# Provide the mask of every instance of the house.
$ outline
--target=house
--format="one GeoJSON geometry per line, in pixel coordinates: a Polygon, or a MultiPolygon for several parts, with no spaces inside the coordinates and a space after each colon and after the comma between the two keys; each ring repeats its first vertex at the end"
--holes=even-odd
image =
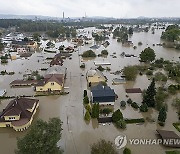
{"type": "Polygon", "coordinates": [[[18,131],[22,131],[27,129],[31,124],[33,120],[33,118],[36,112],[38,107],[39,107],[39,100],[35,99],[23,98],[17,98],[13,100],[6,106],[6,107],[0,115],[0,127],[11,127],[15,130],[18,131]]]}
{"type": "Polygon", "coordinates": [[[100,84],[96,86],[91,88],[91,99],[92,103],[96,103],[97,102],[101,105],[114,105],[116,99],[116,95],[113,89],[112,89],[108,86],[104,86],[100,84]]]}
{"type": "Polygon", "coordinates": [[[27,53],[28,51],[28,49],[23,47],[21,48],[17,48],[17,53],[20,55],[24,53],[27,53]]]}
{"type": "Polygon", "coordinates": [[[88,84],[91,84],[89,83],[94,84],[99,84],[101,82],[105,82],[106,80],[105,75],[104,77],[103,73],[96,69],[92,69],[88,71],[86,76],[87,78],[88,84]]]}
{"type": "Polygon", "coordinates": [[[61,66],[55,65],[49,68],[48,69],[45,74],[44,79],[40,80],[35,87],[36,92],[60,92],[62,91],[64,87],[64,83],[65,81],[67,68],[61,66]]]}
{"type": "Polygon", "coordinates": [[[64,75],[62,74],[47,74],[49,75],[45,75],[44,79],[39,81],[35,87],[36,92],[61,92],[63,90],[64,84],[64,75]]]}

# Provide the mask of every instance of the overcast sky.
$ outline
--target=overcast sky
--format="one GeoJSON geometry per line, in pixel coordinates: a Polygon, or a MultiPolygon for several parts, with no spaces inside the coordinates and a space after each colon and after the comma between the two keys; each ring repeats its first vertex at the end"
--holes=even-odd
{"type": "Polygon", "coordinates": [[[87,16],[102,16],[106,17],[125,18],[137,17],[141,16],[150,17],[180,17],[180,0],[0,0],[0,14],[6,14],[29,15],[42,15],[47,16],[62,17],[62,12],[65,11],[65,17],[81,17],[85,15],[85,11],[87,16]]]}

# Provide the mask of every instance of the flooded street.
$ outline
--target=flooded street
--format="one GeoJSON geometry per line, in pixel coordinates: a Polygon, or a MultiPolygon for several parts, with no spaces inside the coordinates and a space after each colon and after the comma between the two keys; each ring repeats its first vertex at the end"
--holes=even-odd
{"type": "MultiPolygon", "coordinates": [[[[94,61],[109,61],[111,70],[110,72],[106,71],[103,72],[108,80],[108,85],[113,88],[118,96],[118,99],[114,105],[115,110],[120,108],[120,100],[127,100],[125,88],[137,88],[146,89],[150,82],[146,76],[147,75],[138,76],[135,82],[128,82],[124,84],[116,85],[112,85],[112,79],[120,76],[109,73],[124,69],[124,66],[139,64],[139,57],[123,57],[119,55],[123,52],[138,56],[144,48],[149,46],[155,50],[157,58],[163,57],[164,59],[172,61],[179,61],[180,51],[173,49],[168,49],[161,46],[153,46],[153,44],[161,43],[160,37],[162,32],[161,30],[156,30],[155,34],[140,32],[142,33],[134,33],[130,40],[132,40],[137,49],[133,49],[133,47],[124,47],[114,39],[111,36],[109,41],[110,45],[106,48],[109,53],[108,58],[98,57],[92,60],[84,60],[78,55],[81,54],[95,44],[90,44],[78,47],[78,51],[72,53],[72,59],[65,59],[63,66],[67,67],[67,78],[65,82],[65,87],[68,87],[69,94],[61,96],[48,96],[38,97],[40,105],[38,111],[35,116],[34,121],[38,119],[48,120],[50,118],[59,116],[63,123],[62,140],[58,143],[64,150],[66,154],[90,154],[90,145],[91,145],[101,139],[111,140],[114,144],[114,139],[121,134],[127,135],[127,139],[139,138],[156,139],[156,129],[173,130],[180,136],[180,133],[173,127],[172,123],[177,121],[177,114],[171,105],[172,98],[167,99],[168,108],[168,112],[166,124],[164,127],[160,127],[157,122],[151,123],[146,121],[143,125],[127,124],[127,128],[124,130],[118,129],[112,124],[103,126],[98,124],[97,120],[91,120],[88,125],[84,120],[84,114],[85,110],[83,104],[83,90],[87,88],[86,74],[89,69],[95,68],[94,61]],[[80,64],[85,63],[85,69],[80,69],[80,64]],[[140,40],[144,44],[141,46],[137,46],[140,40]],[[116,55],[117,58],[114,58],[110,55],[116,55]]],[[[21,88],[10,88],[9,83],[17,79],[23,79],[23,74],[27,74],[33,71],[38,70],[42,76],[45,72],[39,70],[42,68],[49,68],[47,57],[52,57],[56,54],[41,52],[36,52],[28,59],[11,61],[6,65],[0,65],[0,71],[6,70],[15,72],[15,75],[11,76],[0,76],[0,88],[8,90],[6,96],[30,95],[34,95],[33,87],[21,88]]],[[[11,128],[0,128],[0,149],[2,154],[13,154],[16,147],[16,138],[25,135],[28,130],[23,132],[16,132],[11,128]]],[[[128,144],[127,147],[129,147],[133,154],[144,154],[142,153],[151,154],[163,154],[165,150],[171,150],[159,145],[132,145],[128,144]]],[[[126,108],[121,110],[125,118],[145,118],[149,116],[157,120],[158,112],[155,110],[151,110],[147,113],[141,113],[127,104],[126,108]]],[[[141,103],[142,99],[141,95],[137,94],[128,95],[136,102],[141,103]]],[[[0,105],[0,112],[4,109],[9,102],[9,100],[1,100],[0,105]]],[[[102,45],[99,49],[94,50],[98,56],[104,48],[102,45]]],[[[83,31],[90,31],[95,30],[95,28],[88,28],[83,31]]],[[[56,46],[60,46],[62,42],[56,44],[56,46]]],[[[117,151],[121,154],[123,150],[117,151]]],[[[66,41],[66,45],[71,43],[66,41]]]]}

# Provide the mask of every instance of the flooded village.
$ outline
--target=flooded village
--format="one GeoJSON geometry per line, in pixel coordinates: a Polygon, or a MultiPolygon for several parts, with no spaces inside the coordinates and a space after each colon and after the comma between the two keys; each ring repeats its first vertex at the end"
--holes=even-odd
{"type": "MultiPolygon", "coordinates": [[[[173,29],[172,25],[177,26],[180,32],[179,26],[169,22],[148,22],[140,25],[136,24],[100,24],[92,26],[83,27],[73,26],[63,26],[68,29],[65,34],[60,32],[52,34],[46,32],[27,32],[14,27],[8,28],[1,28],[1,42],[3,46],[0,52],[1,57],[0,72],[0,128],[0,145],[1,153],[6,154],[13,154],[17,146],[17,138],[21,138],[26,135],[39,118],[47,122],[51,118],[58,117],[62,122],[62,132],[61,140],[57,143],[63,150],[67,154],[87,154],[91,153],[91,146],[102,139],[110,141],[114,144],[117,136],[124,135],[129,139],[156,139],[166,137],[163,133],[168,134],[171,130],[175,135],[180,136],[180,108],[178,103],[180,100],[179,86],[180,82],[180,52],[179,48],[180,44],[179,37],[171,42],[166,39],[166,35],[162,36],[164,32],[168,31],[168,27],[173,29]],[[156,92],[154,95],[148,91],[153,90],[153,80],[155,83],[154,88],[156,92]],[[143,52],[149,51],[143,56],[143,52]]],[[[126,147],[130,149],[132,154],[149,153],[163,154],[167,151],[171,151],[178,150],[179,147],[168,145],[138,145],[128,142],[126,147]]],[[[121,149],[116,149],[118,153],[122,154],[125,147],[121,149]]]]}

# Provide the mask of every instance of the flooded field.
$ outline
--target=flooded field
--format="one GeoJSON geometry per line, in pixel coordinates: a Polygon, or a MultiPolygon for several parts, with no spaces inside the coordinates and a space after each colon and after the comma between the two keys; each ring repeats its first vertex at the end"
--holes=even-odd
{"type": "MultiPolygon", "coordinates": [[[[65,154],[90,154],[90,145],[102,138],[113,142],[116,137],[121,134],[127,135],[127,138],[133,139],[134,138],[139,138],[156,139],[156,129],[174,130],[178,134],[180,134],[173,126],[172,123],[177,121],[177,112],[172,108],[171,103],[172,98],[167,99],[168,109],[168,113],[165,127],[161,127],[156,123],[150,123],[146,122],[142,125],[128,124],[125,130],[118,129],[112,124],[103,126],[98,124],[97,120],[92,120],[88,125],[84,120],[84,109],[82,101],[83,99],[83,90],[87,88],[86,73],[91,68],[95,68],[94,61],[109,61],[111,70],[110,72],[103,71],[108,80],[108,85],[113,88],[118,96],[118,99],[114,105],[115,110],[120,108],[120,100],[127,100],[125,90],[125,88],[137,88],[146,89],[150,82],[146,76],[138,76],[135,82],[127,82],[126,84],[112,85],[112,79],[118,77],[118,75],[114,75],[110,73],[121,69],[125,66],[139,64],[139,54],[144,48],[149,46],[154,49],[158,58],[164,57],[162,58],[172,61],[179,61],[180,51],[164,48],[160,46],[153,46],[153,44],[161,43],[160,37],[162,32],[161,30],[156,30],[155,34],[140,32],[142,33],[134,33],[132,37],[130,38],[137,47],[137,49],[133,49],[133,47],[124,47],[114,39],[111,36],[109,41],[110,45],[106,48],[108,50],[109,54],[107,58],[98,57],[92,60],[84,60],[78,55],[89,49],[94,43],[78,47],[78,51],[72,53],[72,59],[65,59],[63,66],[67,67],[67,78],[65,83],[65,87],[69,87],[69,95],[59,96],[37,97],[40,101],[40,106],[34,120],[40,119],[47,120],[53,117],[59,117],[63,122],[62,140],[58,144],[63,148],[65,154]],[[131,58],[119,56],[123,52],[136,55],[138,57],[132,57],[131,58]],[[81,70],[80,66],[83,62],[87,68],[81,70]],[[141,46],[137,46],[140,40],[144,44],[141,46]],[[118,58],[113,58],[113,53],[118,58]]],[[[28,59],[11,61],[6,65],[1,65],[0,70],[14,71],[16,75],[10,76],[0,76],[0,88],[7,90],[7,96],[16,95],[14,96],[23,95],[34,95],[33,87],[21,88],[10,88],[9,83],[17,79],[23,79],[23,74],[38,70],[42,76],[45,72],[40,70],[40,68],[48,68],[49,66],[45,57],[52,57],[56,54],[41,52],[37,52],[28,59]]],[[[11,128],[0,128],[0,149],[2,154],[13,154],[16,147],[16,138],[25,135],[28,130],[23,132],[16,132],[11,128]]],[[[126,145],[130,148],[133,154],[144,154],[142,153],[150,154],[152,153],[163,154],[165,150],[171,150],[159,145],[126,145]]],[[[157,119],[158,114],[156,110],[151,110],[147,113],[141,113],[130,106],[128,104],[125,109],[121,110],[125,118],[133,118],[150,117],[157,119]]],[[[140,94],[133,95],[129,95],[134,101],[141,103],[142,99],[140,94]]],[[[9,100],[2,100],[0,103],[0,112],[9,102],[9,100]]],[[[64,42],[56,43],[57,47],[63,44],[71,44],[71,42],[66,41],[64,42]]],[[[102,45],[98,50],[93,50],[99,55],[104,48],[102,45]]],[[[88,28],[83,31],[90,31],[95,30],[95,28],[88,28]]],[[[122,150],[117,151],[121,154],[122,150]]]]}

